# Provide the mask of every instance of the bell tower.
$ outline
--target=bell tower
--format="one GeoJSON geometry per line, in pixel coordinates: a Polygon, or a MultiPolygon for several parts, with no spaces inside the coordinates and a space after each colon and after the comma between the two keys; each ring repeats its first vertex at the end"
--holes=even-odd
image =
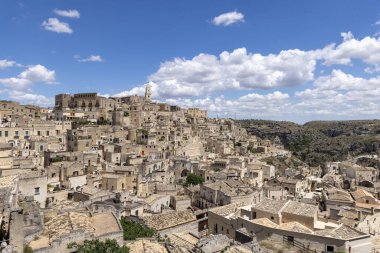
{"type": "Polygon", "coordinates": [[[152,102],[151,99],[152,92],[151,90],[151,86],[149,83],[146,85],[145,94],[145,101],[146,103],[150,103],[152,102]]]}

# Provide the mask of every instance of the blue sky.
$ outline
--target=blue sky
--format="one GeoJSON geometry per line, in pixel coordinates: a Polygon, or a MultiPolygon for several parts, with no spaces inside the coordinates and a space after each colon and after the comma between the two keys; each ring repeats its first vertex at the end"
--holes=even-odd
{"type": "Polygon", "coordinates": [[[359,1],[335,0],[308,1],[300,0],[221,0],[163,1],[79,0],[71,1],[37,0],[29,1],[1,0],[0,8],[0,98],[52,107],[55,93],[97,92],[106,95],[117,95],[142,94],[146,82],[152,82],[154,99],[184,106],[195,106],[210,110],[210,116],[228,117],[277,119],[301,122],[323,119],[359,119],[380,117],[380,77],[380,42],[378,38],[380,14],[380,2],[376,0],[363,0],[359,1]]]}

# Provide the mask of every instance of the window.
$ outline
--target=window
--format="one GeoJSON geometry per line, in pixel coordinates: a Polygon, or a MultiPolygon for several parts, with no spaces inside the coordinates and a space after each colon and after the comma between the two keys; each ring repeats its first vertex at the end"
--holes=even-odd
{"type": "Polygon", "coordinates": [[[15,131],[15,136],[18,136],[19,134],[19,132],[17,131],[15,131]]]}
{"type": "Polygon", "coordinates": [[[46,135],[49,136],[49,131],[46,131],[46,135]]]}
{"type": "Polygon", "coordinates": [[[40,187],[36,187],[35,189],[34,187],[34,193],[35,195],[39,195],[40,193],[40,187]]]}
{"type": "Polygon", "coordinates": [[[39,131],[37,131],[37,135],[40,136],[41,134],[41,132],[39,131]]]}
{"type": "Polygon", "coordinates": [[[25,131],[25,136],[29,136],[29,131],[25,131]]]}
{"type": "Polygon", "coordinates": [[[5,137],[8,137],[8,131],[5,131],[5,137]]]}
{"type": "Polygon", "coordinates": [[[274,220],[274,218],[275,217],[271,216],[271,220],[274,220]]]}
{"type": "Polygon", "coordinates": [[[2,131],[0,131],[0,137],[2,137],[2,131]]]}

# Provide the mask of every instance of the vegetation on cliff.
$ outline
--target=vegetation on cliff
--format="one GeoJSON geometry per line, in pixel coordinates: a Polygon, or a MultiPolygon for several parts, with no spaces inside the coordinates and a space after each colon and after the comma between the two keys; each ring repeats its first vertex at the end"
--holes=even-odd
{"type": "Polygon", "coordinates": [[[356,156],[362,154],[374,154],[380,152],[380,120],[335,121],[314,121],[301,125],[292,122],[282,121],[256,120],[243,120],[239,121],[248,132],[263,139],[280,140],[286,149],[292,151],[295,156],[301,160],[313,166],[322,165],[328,161],[338,161],[347,159],[350,156],[356,156]]]}

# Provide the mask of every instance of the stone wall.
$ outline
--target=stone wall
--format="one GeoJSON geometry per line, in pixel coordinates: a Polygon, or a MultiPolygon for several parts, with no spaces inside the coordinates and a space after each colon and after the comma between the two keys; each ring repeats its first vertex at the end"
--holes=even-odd
{"type": "Polygon", "coordinates": [[[230,239],[234,239],[235,237],[235,230],[239,228],[241,228],[237,226],[236,220],[232,219],[228,219],[222,216],[215,214],[212,212],[208,212],[208,222],[209,234],[222,234],[227,235],[230,239]]]}

